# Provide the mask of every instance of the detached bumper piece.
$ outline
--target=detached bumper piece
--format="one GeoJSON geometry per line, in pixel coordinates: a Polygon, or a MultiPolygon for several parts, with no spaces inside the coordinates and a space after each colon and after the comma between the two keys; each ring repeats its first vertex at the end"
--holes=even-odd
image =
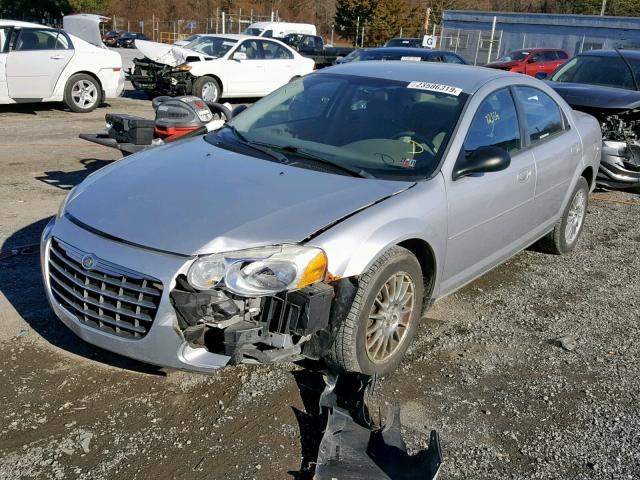
{"type": "Polygon", "coordinates": [[[597,183],[602,186],[610,188],[630,188],[640,186],[640,144],[628,142],[616,142],[604,140],[603,145],[603,154],[600,167],[597,176],[597,183]]]}
{"type": "Polygon", "coordinates": [[[316,284],[294,292],[287,292],[270,297],[258,298],[237,297],[221,290],[195,291],[184,278],[179,278],[175,289],[171,292],[170,297],[177,314],[180,328],[186,340],[194,346],[205,347],[211,352],[228,356],[231,364],[244,363],[269,363],[303,358],[302,345],[313,335],[327,328],[334,291],[328,284],[316,284]]]}
{"type": "Polygon", "coordinates": [[[326,379],[327,386],[320,399],[320,407],[328,409],[328,419],[327,426],[320,445],[314,480],[348,479],[354,480],[433,480],[437,478],[443,460],[437,431],[431,431],[429,447],[413,456],[409,455],[401,435],[400,412],[398,407],[393,407],[387,416],[387,424],[383,426],[374,426],[369,418],[366,398],[371,394],[375,384],[374,378],[358,374],[343,374],[338,377],[329,375],[326,379]]]}

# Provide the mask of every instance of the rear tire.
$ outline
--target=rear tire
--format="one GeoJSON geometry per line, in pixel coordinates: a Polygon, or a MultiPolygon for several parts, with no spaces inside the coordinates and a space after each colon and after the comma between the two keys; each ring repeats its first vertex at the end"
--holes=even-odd
{"type": "Polygon", "coordinates": [[[65,105],[74,112],[83,113],[87,113],[92,111],[102,103],[102,93],[100,83],[93,77],[86,74],[75,74],[70,77],[65,87],[63,100],[65,105]]]}
{"type": "Polygon", "coordinates": [[[424,286],[421,268],[416,258],[410,251],[398,246],[393,246],[384,252],[365,273],[359,277],[357,292],[348,314],[339,326],[334,343],[326,360],[330,365],[344,371],[383,375],[392,371],[398,366],[413,338],[421,315],[424,292],[424,286]]]}
{"type": "Polygon", "coordinates": [[[219,82],[215,78],[208,76],[198,77],[193,86],[193,94],[208,103],[216,103],[220,100],[222,91],[219,82]]]}
{"type": "Polygon", "coordinates": [[[574,250],[580,237],[587,211],[589,190],[589,185],[584,177],[580,177],[578,181],[562,216],[555,226],[553,230],[544,237],[538,241],[539,248],[544,252],[557,255],[566,254],[574,250]]]}

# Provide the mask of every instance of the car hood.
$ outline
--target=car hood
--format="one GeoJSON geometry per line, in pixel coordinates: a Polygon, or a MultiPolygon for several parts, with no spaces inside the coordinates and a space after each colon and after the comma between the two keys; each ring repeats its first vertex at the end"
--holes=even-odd
{"type": "Polygon", "coordinates": [[[183,255],[193,255],[241,249],[264,245],[300,242],[349,215],[411,187],[414,183],[351,177],[321,172],[285,165],[232,152],[212,146],[201,137],[161,147],[153,148],[110,165],[87,178],[73,193],[67,203],[65,214],[84,227],[133,244],[183,255]]]}
{"type": "Polygon", "coordinates": [[[508,68],[512,68],[517,66],[521,63],[516,61],[515,61],[512,61],[508,62],[494,62],[484,65],[485,67],[492,68],[501,68],[499,69],[508,68]]]}
{"type": "Polygon", "coordinates": [[[640,92],[625,89],[574,83],[563,83],[551,81],[545,82],[551,87],[570,105],[575,109],[581,110],[590,109],[588,110],[598,109],[610,111],[615,110],[621,111],[640,107],[640,92]]]}
{"type": "Polygon", "coordinates": [[[176,66],[186,62],[187,57],[194,56],[201,58],[212,58],[191,50],[175,45],[169,45],[162,43],[144,40],[135,40],[135,46],[143,55],[152,61],[170,66],[176,66]]]}
{"type": "Polygon", "coordinates": [[[100,32],[100,23],[110,20],[109,18],[91,14],[78,14],[76,15],[67,15],[63,17],[63,29],[68,33],[98,47],[103,47],[102,38],[100,32]]]}

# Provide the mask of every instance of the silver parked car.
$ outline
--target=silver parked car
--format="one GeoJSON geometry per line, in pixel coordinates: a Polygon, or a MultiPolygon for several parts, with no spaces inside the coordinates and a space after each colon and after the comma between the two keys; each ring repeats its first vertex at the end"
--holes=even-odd
{"type": "Polygon", "coordinates": [[[232,363],[321,358],[344,370],[383,374],[395,368],[408,348],[424,309],[539,240],[542,249],[557,254],[573,251],[584,225],[588,196],[598,167],[602,140],[599,125],[593,117],[575,112],[550,88],[533,78],[494,70],[458,65],[364,62],[324,69],[288,84],[250,107],[217,132],[132,155],[93,174],[71,192],[43,233],[41,257],[47,296],[58,317],[81,338],[102,348],[157,365],[207,372],[232,363]]]}

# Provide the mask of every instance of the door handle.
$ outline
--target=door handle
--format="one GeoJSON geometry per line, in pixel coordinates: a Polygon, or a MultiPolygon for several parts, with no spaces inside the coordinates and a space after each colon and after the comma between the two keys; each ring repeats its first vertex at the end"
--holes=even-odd
{"type": "Polygon", "coordinates": [[[524,183],[528,181],[531,176],[531,170],[530,168],[527,168],[520,170],[517,175],[517,179],[519,183],[524,183]]]}
{"type": "Polygon", "coordinates": [[[51,59],[57,60],[64,59],[64,56],[62,55],[54,55],[49,58],[51,59]]]}

